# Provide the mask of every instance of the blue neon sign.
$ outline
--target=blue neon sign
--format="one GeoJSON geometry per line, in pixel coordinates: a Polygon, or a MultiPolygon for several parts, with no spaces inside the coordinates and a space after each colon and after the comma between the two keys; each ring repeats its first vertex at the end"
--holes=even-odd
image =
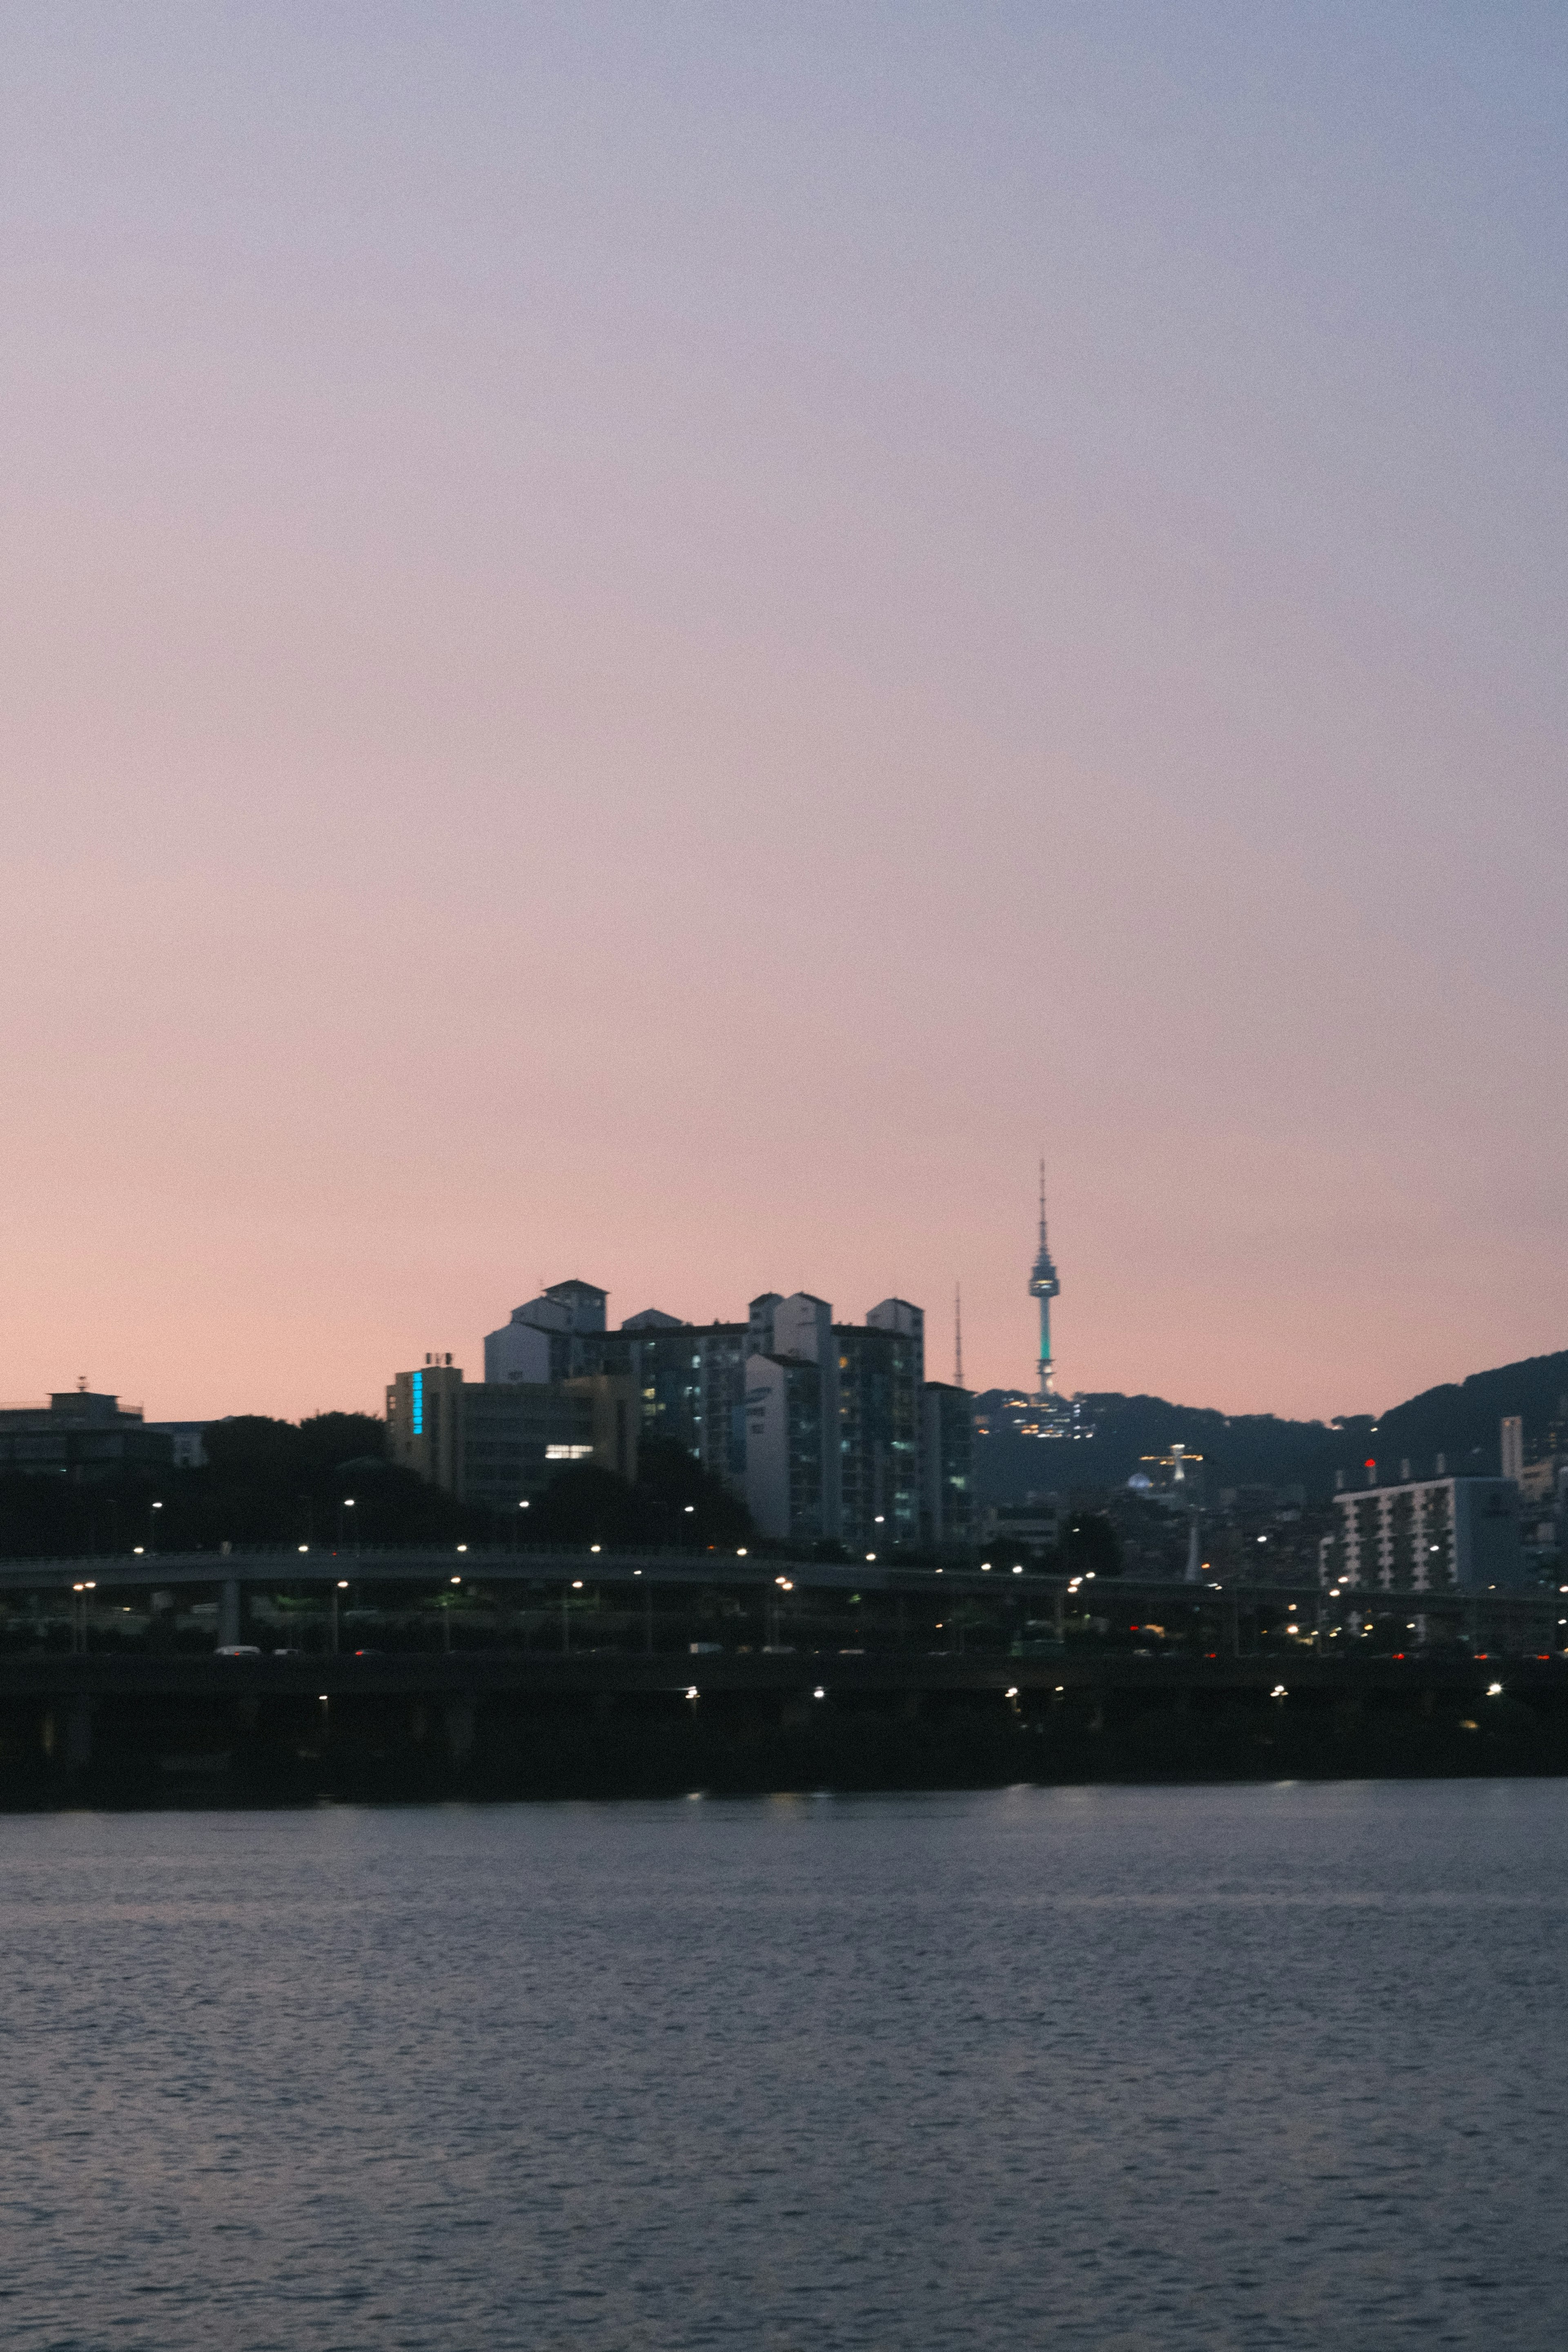
{"type": "Polygon", "coordinates": [[[424,1418],[423,1376],[421,1371],[415,1371],[412,1377],[413,1431],[416,1435],[423,1434],[424,1418]]]}

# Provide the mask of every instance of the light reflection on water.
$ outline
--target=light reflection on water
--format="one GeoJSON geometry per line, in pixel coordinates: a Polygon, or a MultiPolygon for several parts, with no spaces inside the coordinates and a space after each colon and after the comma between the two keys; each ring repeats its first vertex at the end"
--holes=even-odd
{"type": "Polygon", "coordinates": [[[6,2036],[0,2331],[8,2347],[1214,2347],[1561,2345],[1568,2327],[1558,2256],[1568,1811],[1560,1782],[1046,1791],[909,1797],[0,1820],[6,2036]]]}

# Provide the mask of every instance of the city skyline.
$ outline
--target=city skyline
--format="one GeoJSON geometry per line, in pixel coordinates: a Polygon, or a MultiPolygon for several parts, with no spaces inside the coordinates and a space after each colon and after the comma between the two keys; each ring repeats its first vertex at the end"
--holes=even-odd
{"type": "MultiPolygon", "coordinates": [[[[425,1365],[446,1365],[480,1383],[522,1379],[553,1381],[562,1378],[565,1359],[548,1369],[544,1355],[526,1369],[508,1363],[504,1345],[521,1323],[528,1330],[542,1321],[533,1312],[567,1293],[585,1293],[593,1303],[594,1330],[616,1332],[689,1330],[699,1336],[746,1328],[735,1312],[684,1316],[650,1302],[638,1308],[609,1311],[610,1289],[573,1276],[551,1283],[541,1277],[537,1296],[518,1303],[502,1324],[468,1349],[437,1345],[408,1350],[405,1362],[412,1366],[421,1353],[425,1365]]],[[[1039,1404],[1060,1435],[1092,1435],[1092,1426],[1079,1427],[1074,1396],[1108,1392],[1057,1389],[1048,1305],[1061,1291],[1046,1238],[1046,1203],[1042,1174],[1038,1215],[1038,1244],[1028,1273],[1027,1294],[1033,1303],[1038,1354],[1031,1360],[1029,1379],[1004,1377],[994,1381],[968,1380],[963,1369],[961,1291],[955,1290],[952,1335],[954,1380],[976,1399],[1009,1394],[1018,1408],[1039,1404]]],[[[793,1296],[815,1299],[837,1328],[857,1323],[862,1311],[875,1323],[885,1307],[905,1302],[885,1299],[876,1310],[858,1310],[840,1302],[820,1299],[802,1283],[793,1296]]],[[[944,1381],[943,1335],[940,1326],[932,1326],[927,1370],[931,1381],[944,1381]]],[[[147,1412],[147,1419],[166,1427],[199,1428],[203,1420],[226,1417],[216,1412],[196,1418],[147,1412]]],[[[367,1411],[375,1413],[391,1397],[384,1381],[380,1398],[369,1405],[337,1402],[311,1407],[310,1412],[367,1411]]],[[[767,1308],[783,1295],[765,1288],[746,1302],[754,1329],[758,1310],[767,1308]]],[[[1217,1410],[1192,1397],[1171,1396],[1163,1402],[1201,1412],[1217,1410]]],[[[35,1404],[65,1391],[52,1383],[28,1402],[35,1404]]],[[[1458,1380],[1501,1368],[1471,1365],[1456,1375],[1458,1380]]],[[[1334,1416],[1317,1414],[1279,1418],[1326,1423],[1334,1416]]],[[[571,1316],[564,1323],[549,1322],[551,1329],[566,1330],[576,1328],[571,1316]]],[[[92,1386],[87,1374],[79,1374],[73,1387],[84,1391],[92,1386]]],[[[1389,1399],[1378,1409],[1381,1412],[1411,1399],[1389,1399]]],[[[145,1402],[126,1399],[128,1409],[141,1413],[145,1402]]],[[[256,1405],[231,1408],[236,1412],[260,1412],[256,1405]]],[[[913,1309],[923,1328],[925,1309],[913,1309]]],[[[1126,1390],[1109,1393],[1138,1394],[1126,1390]]]]}
{"type": "Polygon", "coordinates": [[[752,2352],[756,2346],[1484,2346],[1554,2352],[1565,2335],[1555,2244],[1568,1717],[1568,12],[1559,0],[11,0],[0,77],[0,1857],[13,2099],[7,2341],[165,2352],[335,2343],[752,2352]]]}
{"type": "Polygon", "coordinates": [[[1555,393],[1563,361],[1565,33],[1560,12],[1361,8],[873,11],[773,19],[626,6],[176,10],[156,0],[130,17],[22,8],[6,28],[7,448],[0,542],[8,1110],[1,1149],[0,1352],[18,1397],[89,1379],[161,1415],[375,1405],[388,1368],[436,1341],[461,1351],[560,1266],[700,1318],[766,1281],[845,1301],[963,1297],[973,1387],[1032,1381],[1018,1263],[1042,1149],[1064,1296],[1053,1328],[1059,1386],[1300,1415],[1362,1411],[1568,1339],[1563,1023],[1563,479],[1555,393]]]}

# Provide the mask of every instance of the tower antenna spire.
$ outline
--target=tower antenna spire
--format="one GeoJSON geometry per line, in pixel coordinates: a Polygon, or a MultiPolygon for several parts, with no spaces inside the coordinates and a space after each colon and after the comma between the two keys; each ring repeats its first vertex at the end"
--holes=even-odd
{"type": "Polygon", "coordinates": [[[1051,1304],[1060,1296],[1061,1283],[1050,1252],[1047,1235],[1046,1166],[1043,1156],[1039,1163],[1037,1248],[1029,1273],[1027,1289],[1037,1311],[1038,1333],[1035,1386],[1031,1394],[1012,1393],[1006,1400],[1006,1423],[1022,1435],[1048,1440],[1088,1440],[1096,1436],[1095,1425],[1086,1412],[1086,1398],[1058,1393],[1051,1328],[1051,1304]]]}
{"type": "Polygon", "coordinates": [[[954,1386],[961,1390],[963,1386],[961,1298],[961,1286],[955,1286],[954,1367],[954,1386]]]}
{"type": "Polygon", "coordinates": [[[1039,1219],[1039,1244],[1028,1283],[1029,1293],[1038,1304],[1039,1331],[1036,1402],[1043,1409],[1054,1406],[1054,1366],[1050,1331],[1049,1302],[1059,1295],[1059,1280],[1047,1244],[1045,1167],[1043,1157],[1040,1165],[1039,1219]]]}

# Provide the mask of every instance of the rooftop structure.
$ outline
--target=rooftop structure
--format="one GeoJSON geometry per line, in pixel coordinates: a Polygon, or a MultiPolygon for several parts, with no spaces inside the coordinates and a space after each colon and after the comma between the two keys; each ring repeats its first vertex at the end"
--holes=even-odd
{"type": "Polygon", "coordinates": [[[116,1396],[79,1390],[51,1394],[47,1404],[0,1409],[0,1475],[50,1475],[74,1483],[97,1482],[130,1474],[150,1475],[174,1466],[174,1448],[171,1435],[145,1425],[141,1407],[121,1408],[116,1396]]]}

